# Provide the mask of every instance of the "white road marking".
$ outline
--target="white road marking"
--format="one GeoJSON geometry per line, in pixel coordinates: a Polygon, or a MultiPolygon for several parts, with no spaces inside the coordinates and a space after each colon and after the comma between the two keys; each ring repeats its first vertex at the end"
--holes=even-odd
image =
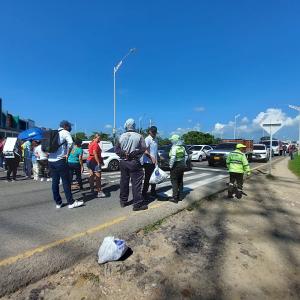
{"type": "Polygon", "coordinates": [[[220,172],[227,172],[227,170],[223,169],[217,169],[209,168],[197,167],[193,167],[193,169],[203,170],[207,171],[220,172]]]}
{"type": "MultiPolygon", "coordinates": [[[[183,190],[184,192],[188,192],[192,191],[197,188],[210,183],[217,181],[226,177],[228,176],[226,175],[216,175],[218,176],[210,177],[209,178],[196,182],[195,182],[188,184],[184,184],[184,188],[183,190]]],[[[163,197],[169,196],[168,197],[172,196],[172,189],[170,189],[164,192],[159,192],[158,194],[163,197]]]]}

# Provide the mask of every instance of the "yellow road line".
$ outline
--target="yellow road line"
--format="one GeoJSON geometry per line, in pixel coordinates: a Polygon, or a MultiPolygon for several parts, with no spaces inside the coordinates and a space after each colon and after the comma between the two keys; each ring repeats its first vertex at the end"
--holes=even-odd
{"type": "Polygon", "coordinates": [[[126,220],[128,218],[124,216],[123,216],[113,220],[99,225],[95,227],[89,229],[83,232],[78,233],[66,238],[55,241],[38,247],[24,252],[18,255],[6,258],[7,259],[0,260],[0,267],[12,264],[21,259],[24,259],[32,256],[37,253],[40,253],[51,248],[82,237],[88,234],[91,234],[102,230],[107,228],[111,226],[122,222],[126,220]]]}

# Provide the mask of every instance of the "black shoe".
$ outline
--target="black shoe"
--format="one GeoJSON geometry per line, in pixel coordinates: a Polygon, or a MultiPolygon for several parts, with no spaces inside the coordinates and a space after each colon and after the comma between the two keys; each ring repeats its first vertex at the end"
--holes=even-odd
{"type": "Polygon", "coordinates": [[[232,195],[227,195],[227,198],[230,199],[234,198],[234,196],[232,195]]]}
{"type": "Polygon", "coordinates": [[[148,209],[148,206],[146,205],[141,205],[137,206],[133,206],[133,211],[137,211],[146,210],[148,209]]]}
{"type": "Polygon", "coordinates": [[[174,203],[178,203],[178,198],[171,197],[170,199],[169,197],[169,201],[174,203]]]}
{"type": "Polygon", "coordinates": [[[120,206],[123,208],[127,206],[128,204],[125,202],[120,202],[120,206]]]}

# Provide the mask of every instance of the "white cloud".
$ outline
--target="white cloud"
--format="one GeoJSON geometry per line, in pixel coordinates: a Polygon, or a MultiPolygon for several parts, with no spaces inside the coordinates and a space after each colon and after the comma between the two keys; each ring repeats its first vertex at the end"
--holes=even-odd
{"type": "MultiPolygon", "coordinates": [[[[239,123],[237,119],[237,130],[239,133],[239,135],[246,134],[251,134],[261,132],[262,128],[260,127],[260,123],[268,118],[270,118],[275,121],[273,122],[282,121],[285,127],[295,126],[298,123],[300,118],[299,116],[292,118],[286,115],[281,109],[273,108],[269,108],[264,112],[259,112],[255,118],[250,122],[246,116],[241,119],[239,123]]],[[[234,121],[229,121],[227,124],[217,123],[214,126],[214,132],[218,134],[223,133],[233,134],[234,121]]]]}
{"type": "Polygon", "coordinates": [[[245,124],[249,122],[249,120],[246,116],[241,119],[241,123],[245,124]]]}
{"type": "Polygon", "coordinates": [[[110,124],[106,124],[104,127],[104,128],[109,129],[113,128],[112,127],[112,125],[110,124]]]}
{"type": "Polygon", "coordinates": [[[196,107],[193,109],[197,112],[202,112],[206,109],[204,107],[198,106],[200,107],[196,107]]]}

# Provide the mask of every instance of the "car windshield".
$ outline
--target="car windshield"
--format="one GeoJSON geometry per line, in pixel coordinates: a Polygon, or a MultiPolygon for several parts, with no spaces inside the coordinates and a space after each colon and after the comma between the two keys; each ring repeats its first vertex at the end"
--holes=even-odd
{"type": "MultiPolygon", "coordinates": [[[[278,146],[279,142],[278,144],[278,141],[272,141],[272,146],[278,146]]],[[[270,145],[270,141],[266,141],[262,143],[265,144],[268,148],[270,145]]]]}
{"type": "Polygon", "coordinates": [[[221,149],[225,149],[234,150],[236,148],[236,144],[234,143],[223,143],[225,144],[220,144],[215,147],[216,150],[221,149]]]}
{"type": "Polygon", "coordinates": [[[115,152],[114,148],[111,148],[107,150],[104,152],[114,153],[115,153],[115,152]]]}
{"type": "Polygon", "coordinates": [[[254,150],[265,150],[265,146],[261,145],[254,145],[254,150]]]}

